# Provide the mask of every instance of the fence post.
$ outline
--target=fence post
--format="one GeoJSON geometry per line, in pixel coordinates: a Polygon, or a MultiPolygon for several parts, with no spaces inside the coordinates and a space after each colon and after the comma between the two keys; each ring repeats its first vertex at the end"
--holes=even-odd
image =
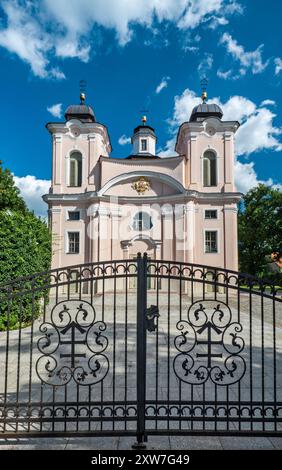
{"type": "Polygon", "coordinates": [[[147,293],[147,254],[145,253],[143,257],[138,252],[137,259],[137,329],[136,333],[137,337],[136,363],[137,385],[137,442],[131,447],[134,449],[146,448],[143,440],[146,440],[145,431],[145,405],[146,383],[146,323],[147,293]]]}

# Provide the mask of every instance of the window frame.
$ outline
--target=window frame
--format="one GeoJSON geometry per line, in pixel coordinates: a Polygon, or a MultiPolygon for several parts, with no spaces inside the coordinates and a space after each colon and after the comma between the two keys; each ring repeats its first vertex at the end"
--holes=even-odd
{"type": "Polygon", "coordinates": [[[139,211],[134,214],[132,222],[132,228],[134,231],[141,232],[147,231],[151,230],[153,226],[152,217],[149,212],[143,211],[139,211]],[[142,218],[138,217],[138,221],[136,216],[140,216],[140,214],[146,214],[147,217],[148,215],[148,220],[150,224],[150,227],[148,228],[144,228],[144,218],[142,218]],[[140,229],[140,223],[142,223],[142,227],[140,229]],[[137,229],[137,225],[138,223],[138,227],[137,229]]]}
{"type": "Polygon", "coordinates": [[[204,209],[204,219],[207,220],[218,220],[218,209],[204,209]],[[207,217],[206,214],[208,212],[215,212],[216,216],[214,217],[207,217]]]}
{"type": "Polygon", "coordinates": [[[73,210],[68,209],[67,212],[67,220],[70,221],[77,221],[81,220],[81,211],[79,210],[73,210]],[[75,219],[70,218],[70,213],[77,213],[79,218],[75,219]]]}
{"type": "Polygon", "coordinates": [[[140,152],[148,152],[148,139],[146,138],[142,138],[144,137],[140,138],[140,152]],[[146,147],[144,150],[142,147],[143,142],[145,142],[146,146],[146,147]]]}
{"type": "Polygon", "coordinates": [[[83,182],[83,157],[82,153],[78,150],[73,150],[69,155],[68,176],[68,187],[74,188],[79,187],[81,187],[83,182]],[[72,165],[75,164],[76,168],[75,170],[74,170],[76,174],[74,174],[75,178],[72,178],[72,165]],[[77,184],[71,184],[73,179],[77,180],[77,184]],[[81,158],[74,158],[74,155],[76,155],[80,157],[81,158]]]}
{"type": "Polygon", "coordinates": [[[220,246],[219,239],[220,241],[219,234],[219,229],[205,229],[204,232],[204,254],[211,255],[220,254],[220,246]],[[209,232],[216,233],[216,246],[217,250],[215,251],[206,251],[206,241],[207,233],[211,233],[209,232]]]}
{"type": "MultiPolygon", "coordinates": [[[[66,233],[66,241],[65,252],[66,254],[75,255],[80,254],[81,250],[81,231],[79,230],[68,230],[66,233]],[[78,234],[78,251],[70,251],[70,234],[78,234]]],[[[75,241],[74,243],[76,243],[75,241]]]]}
{"type": "MultiPolygon", "coordinates": [[[[216,151],[212,149],[207,149],[203,152],[202,159],[202,184],[204,188],[213,188],[218,186],[219,177],[218,176],[218,170],[219,172],[218,165],[218,156],[216,151]],[[214,174],[215,184],[205,184],[205,175],[206,177],[205,170],[205,165],[207,161],[212,162],[214,162],[215,167],[214,172],[214,174]],[[208,153],[209,153],[213,155],[213,159],[209,159],[204,156],[208,153]]],[[[211,182],[213,178],[210,177],[211,182]]],[[[212,172],[211,174],[210,176],[212,176],[212,172]]]]}

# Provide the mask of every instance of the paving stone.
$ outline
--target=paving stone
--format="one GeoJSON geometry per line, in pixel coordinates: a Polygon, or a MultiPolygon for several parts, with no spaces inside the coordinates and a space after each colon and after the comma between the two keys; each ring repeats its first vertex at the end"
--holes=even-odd
{"type": "MultiPolygon", "coordinates": [[[[167,436],[148,436],[148,442],[145,443],[147,451],[148,450],[170,450],[170,444],[169,437],[167,436]]],[[[132,449],[132,445],[136,443],[136,438],[130,437],[120,437],[119,441],[118,450],[130,450],[132,449]]]]}
{"type": "Polygon", "coordinates": [[[68,438],[47,438],[29,438],[7,439],[0,439],[0,451],[3,450],[44,450],[48,449],[53,450],[64,450],[67,444],[68,438]]]}
{"type": "Polygon", "coordinates": [[[90,437],[82,438],[84,437],[78,438],[70,438],[66,446],[66,450],[117,450],[119,441],[118,437],[110,438],[112,437],[90,437]]]}
{"type": "Polygon", "coordinates": [[[269,439],[273,445],[276,449],[282,449],[282,437],[280,438],[271,437],[270,439],[269,437],[269,439]]]}
{"type": "Polygon", "coordinates": [[[172,450],[222,450],[222,445],[218,437],[210,436],[204,437],[206,436],[170,436],[170,442],[172,450]]]}
{"type": "Polygon", "coordinates": [[[270,449],[274,449],[274,445],[269,438],[261,437],[243,437],[245,436],[239,437],[230,436],[226,437],[221,437],[219,438],[222,445],[223,449],[253,450],[270,449]]]}

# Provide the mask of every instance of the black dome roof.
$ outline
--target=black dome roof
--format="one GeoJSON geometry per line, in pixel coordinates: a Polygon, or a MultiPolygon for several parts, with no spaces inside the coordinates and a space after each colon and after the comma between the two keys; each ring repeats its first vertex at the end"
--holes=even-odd
{"type": "Polygon", "coordinates": [[[217,117],[221,119],[223,115],[223,111],[222,110],[217,104],[213,104],[201,103],[193,108],[192,113],[190,119],[190,121],[202,121],[208,117],[211,116],[217,117]]]}
{"type": "Polygon", "coordinates": [[[67,109],[65,113],[65,117],[67,121],[71,119],[78,119],[82,121],[83,122],[94,122],[96,121],[94,112],[92,108],[91,107],[84,104],[81,104],[77,105],[70,105],[67,109]]]}

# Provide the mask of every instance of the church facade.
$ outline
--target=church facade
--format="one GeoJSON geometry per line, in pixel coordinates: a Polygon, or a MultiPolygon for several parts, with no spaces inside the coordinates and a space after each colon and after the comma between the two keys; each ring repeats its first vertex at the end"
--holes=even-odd
{"type": "Polygon", "coordinates": [[[191,115],[179,128],[175,148],[177,156],[162,159],[156,155],[156,134],[154,129],[148,125],[144,116],[142,124],[133,129],[131,156],[119,159],[110,157],[112,149],[107,127],[97,121],[92,108],[86,105],[82,94],[80,104],[69,106],[65,112],[65,122],[47,123],[47,128],[52,138],[52,180],[50,192],[42,197],[49,207],[49,222],[52,233],[53,252],[52,267],[55,268],[99,261],[136,258],[138,252],[147,252],[149,258],[180,261],[230,269],[238,271],[237,240],[237,205],[241,196],[236,190],[234,183],[234,138],[239,125],[238,121],[224,121],[222,110],[216,104],[207,104],[204,96],[202,102],[191,111],[191,115]]]}

